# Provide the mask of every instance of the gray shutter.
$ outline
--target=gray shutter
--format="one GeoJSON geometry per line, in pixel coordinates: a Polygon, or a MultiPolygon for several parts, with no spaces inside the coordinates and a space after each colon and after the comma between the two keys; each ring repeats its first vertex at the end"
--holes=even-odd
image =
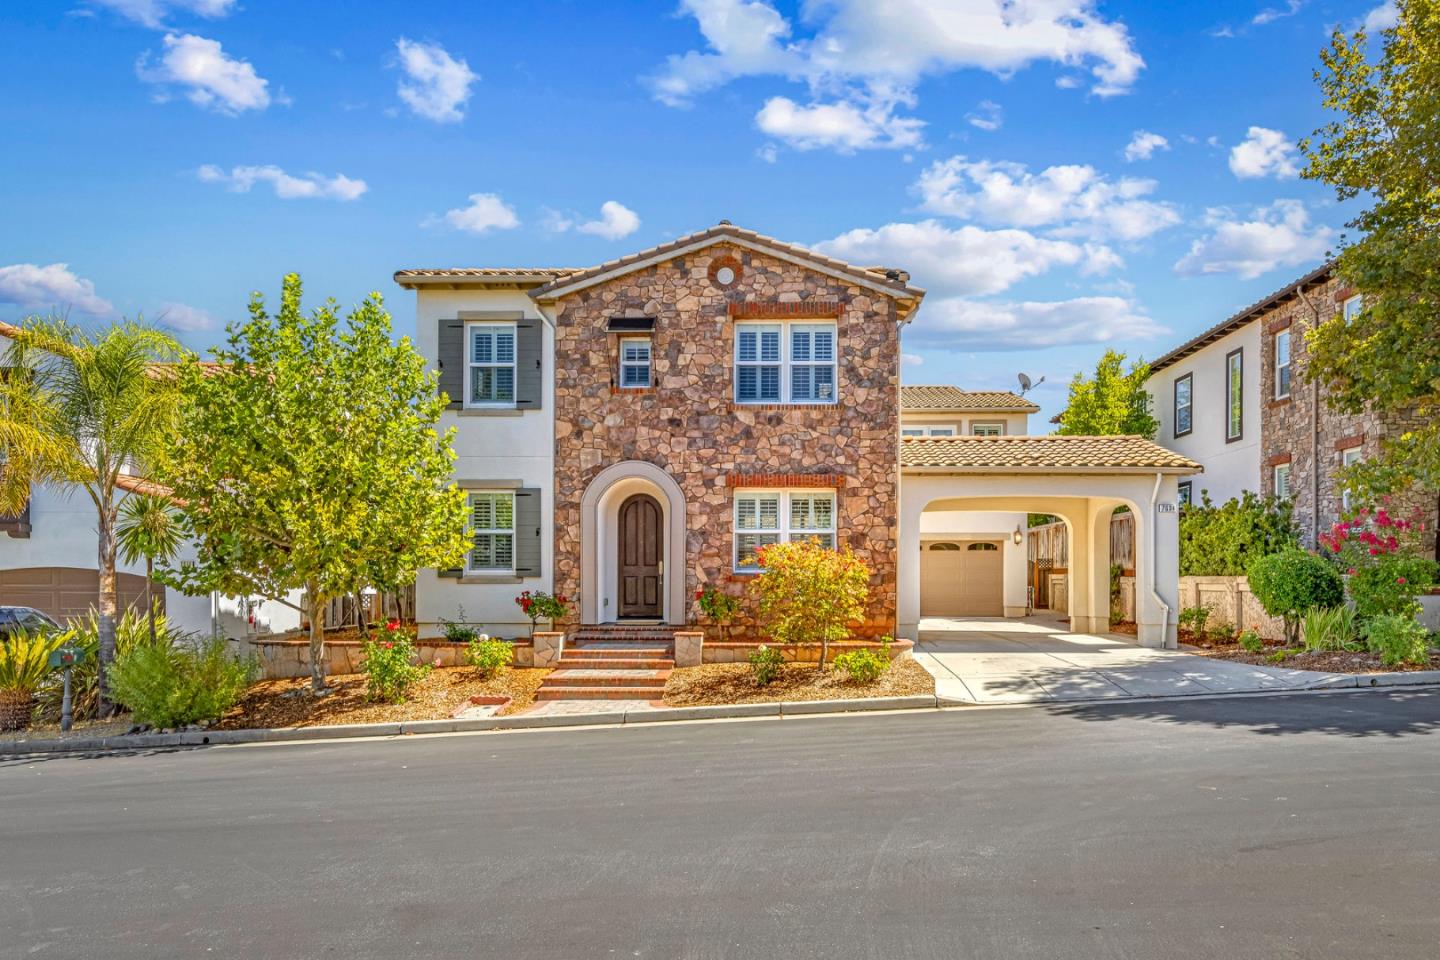
{"type": "Polygon", "coordinates": [[[542,575],[541,523],[541,491],[536,488],[523,488],[516,490],[514,504],[515,540],[515,574],[520,577],[538,577],[542,575]]]}
{"type": "Polygon", "coordinates": [[[543,370],[542,351],[542,321],[535,318],[527,318],[516,321],[516,407],[520,409],[540,409],[542,405],[542,376],[543,370]]]}
{"type": "Polygon", "coordinates": [[[465,353],[464,334],[464,322],[459,319],[441,319],[439,323],[438,354],[439,376],[439,390],[449,397],[448,409],[460,409],[463,405],[463,393],[465,353]]]}

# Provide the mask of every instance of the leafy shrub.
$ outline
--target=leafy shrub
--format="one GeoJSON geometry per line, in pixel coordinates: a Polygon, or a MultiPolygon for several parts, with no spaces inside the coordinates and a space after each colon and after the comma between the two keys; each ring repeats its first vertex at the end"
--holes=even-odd
{"type": "Polygon", "coordinates": [[[502,670],[510,666],[513,661],[513,645],[508,641],[493,639],[481,633],[469,642],[464,658],[477,672],[483,678],[493,677],[502,670]]]}
{"type": "Polygon", "coordinates": [[[411,634],[403,629],[398,621],[391,621],[377,631],[376,636],[362,644],[363,659],[359,667],[366,677],[366,694],[368,700],[403,703],[409,686],[425,677],[431,669],[429,664],[415,664],[416,652],[411,634]]]}
{"type": "Polygon", "coordinates": [[[1288,499],[1260,498],[1250,492],[1216,507],[1203,491],[1201,503],[1183,507],[1179,521],[1180,575],[1185,576],[1245,576],[1253,560],[1299,545],[1298,533],[1292,519],[1292,505],[1288,499]]]}
{"type": "Polygon", "coordinates": [[[446,640],[452,642],[470,644],[482,635],[479,631],[465,622],[465,612],[462,605],[457,610],[457,620],[442,619],[443,634],[446,640]]]}
{"type": "Polygon", "coordinates": [[[1313,608],[1305,613],[1301,626],[1301,642],[1308,651],[1344,651],[1356,635],[1356,612],[1351,608],[1344,605],[1330,608],[1313,608]]]}
{"type": "Polygon", "coordinates": [[[836,656],[833,662],[835,666],[847,672],[852,681],[866,683],[874,681],[890,668],[889,657],[871,650],[862,648],[836,656]]]}
{"type": "Polygon", "coordinates": [[[767,686],[778,677],[784,660],[783,656],[779,650],[763,644],[749,654],[749,660],[754,678],[759,686],[767,686]]]}
{"type": "Polygon", "coordinates": [[[1310,610],[1319,607],[1337,607],[1344,603],[1344,585],[1341,576],[1332,564],[1316,555],[1294,547],[1281,552],[1260,557],[1251,563],[1248,573],[1250,589],[1267,613],[1284,619],[1287,644],[1293,645],[1297,642],[1300,619],[1310,610]]]}
{"type": "Polygon", "coordinates": [[[1177,617],[1179,626],[1189,629],[1192,635],[1198,639],[1203,639],[1206,632],[1206,625],[1211,614],[1211,610],[1207,606],[1201,606],[1185,608],[1177,617]]]}
{"type": "Polygon", "coordinates": [[[1409,663],[1422,665],[1428,663],[1428,634],[1424,627],[1411,616],[1391,614],[1378,616],[1367,622],[1367,644],[1371,652],[1378,654],[1385,665],[1392,666],[1409,663]]]}
{"type": "Polygon", "coordinates": [[[253,678],[256,668],[254,661],[232,659],[224,639],[212,639],[201,643],[176,646],[140,644],[116,659],[108,672],[113,698],[131,711],[135,722],[159,728],[175,728],[219,718],[234,705],[253,678]]]}
{"type": "Polygon", "coordinates": [[[704,616],[719,627],[722,642],[727,638],[729,623],[739,609],[740,601],[738,597],[720,591],[713,587],[706,587],[696,591],[695,598],[704,616]]]}
{"type": "Polygon", "coordinates": [[[823,671],[830,643],[846,639],[850,625],[861,620],[868,595],[870,570],[848,547],[833,551],[813,538],[806,541],[791,541],[764,546],[757,553],[762,572],[753,583],[753,589],[758,592],[763,628],[779,642],[797,644],[821,644],[821,655],[818,665],[823,671]]]}
{"type": "Polygon", "coordinates": [[[1349,588],[1358,613],[1364,619],[1388,615],[1406,615],[1413,618],[1419,610],[1417,598],[1426,593],[1435,585],[1436,565],[1434,561],[1420,557],[1388,555],[1375,558],[1375,562],[1352,568],[1356,571],[1349,578],[1349,588]]]}
{"type": "Polygon", "coordinates": [[[50,671],[49,657],[64,641],[65,633],[30,632],[21,628],[10,633],[7,640],[0,641],[0,730],[23,729],[29,725],[34,712],[36,692],[50,671]]]}
{"type": "Polygon", "coordinates": [[[1349,579],[1348,587],[1361,620],[1387,615],[1405,615],[1413,617],[1418,611],[1417,598],[1434,586],[1440,571],[1434,561],[1423,556],[1425,517],[1418,511],[1408,518],[1393,517],[1383,503],[1375,508],[1363,507],[1349,518],[1333,525],[1329,533],[1320,535],[1321,544],[1336,554],[1349,579]]]}
{"type": "Polygon", "coordinates": [[[1247,652],[1253,654],[1258,654],[1264,651],[1264,641],[1255,630],[1245,630],[1238,638],[1237,643],[1247,652]]]}
{"type": "Polygon", "coordinates": [[[570,599],[561,594],[552,595],[544,591],[525,591],[515,598],[515,602],[530,621],[531,636],[539,620],[556,621],[564,618],[568,610],[570,599]]]}
{"type": "MultiPolygon", "coordinates": [[[[72,669],[72,713],[75,720],[93,718],[98,715],[98,688],[99,614],[92,606],[85,617],[72,622],[65,634],[67,640],[82,652],[72,669]]],[[[135,609],[126,607],[116,623],[116,659],[141,646],[152,645],[146,617],[135,609]]],[[[63,697],[63,671],[57,671],[45,678],[37,693],[40,716],[53,721],[59,721],[63,697]]],[[[164,614],[157,614],[155,622],[156,634],[155,645],[165,648],[198,643],[200,637],[171,626],[164,614]]]]}

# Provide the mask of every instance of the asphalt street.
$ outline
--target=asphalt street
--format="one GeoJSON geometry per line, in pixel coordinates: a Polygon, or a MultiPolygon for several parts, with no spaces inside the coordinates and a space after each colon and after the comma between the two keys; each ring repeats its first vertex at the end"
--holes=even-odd
{"type": "Polygon", "coordinates": [[[1440,951],[1440,692],[1365,692],[1348,694],[980,709],[904,714],[214,748],[160,753],[0,761],[0,958],[170,958],[897,958],[1434,958],[1440,951]]]}

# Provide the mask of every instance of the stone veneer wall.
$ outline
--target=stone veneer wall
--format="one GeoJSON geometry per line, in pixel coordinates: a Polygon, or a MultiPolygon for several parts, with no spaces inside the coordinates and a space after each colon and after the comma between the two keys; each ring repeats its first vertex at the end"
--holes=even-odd
{"type": "MultiPolygon", "coordinates": [[[[1335,473],[1340,469],[1344,450],[1358,446],[1366,460],[1378,455],[1382,438],[1404,431],[1407,419],[1368,410],[1358,414],[1339,413],[1327,404],[1323,384],[1318,391],[1307,378],[1308,350],[1306,335],[1317,322],[1310,305],[1319,311],[1321,323],[1330,319],[1340,310],[1340,301],[1351,294],[1333,278],[1320,287],[1305,292],[1305,300],[1295,298],[1279,305],[1261,319],[1261,461],[1260,492],[1266,496],[1274,494],[1274,465],[1288,460],[1295,517],[1305,545],[1314,548],[1316,534],[1326,532],[1341,517],[1342,499],[1335,473]],[[1292,379],[1290,399],[1274,400],[1274,334],[1287,327],[1291,332],[1292,379]],[[1319,509],[1317,518],[1315,490],[1316,464],[1312,432],[1318,396],[1319,509]]],[[[1434,555],[1437,493],[1417,492],[1392,505],[1391,511],[1402,514],[1417,507],[1424,511],[1428,521],[1427,549],[1434,555]]]]}
{"type": "Polygon", "coordinates": [[[899,339],[895,303],[881,294],[744,249],[721,243],[698,253],[657,264],[565,297],[556,307],[555,590],[573,596],[581,589],[581,495],[598,472],[619,461],[642,460],[664,469],[680,486],[686,501],[686,556],[681,564],[667,557],[666,576],[684,575],[687,599],[706,584],[745,598],[733,632],[737,640],[759,637],[745,575],[732,574],[733,480],[767,474],[823,474],[837,477],[837,540],[852,547],[872,572],[866,621],[857,636],[887,635],[895,630],[898,506],[899,339]],[[835,318],[838,332],[837,403],[833,405],[760,406],[734,405],[732,303],[746,303],[747,318],[787,320],[835,318]],[[652,390],[619,392],[613,389],[617,335],[605,332],[608,317],[639,312],[655,318],[652,390]],[[721,260],[738,267],[739,279],[727,289],[711,279],[712,263],[721,260]]]}

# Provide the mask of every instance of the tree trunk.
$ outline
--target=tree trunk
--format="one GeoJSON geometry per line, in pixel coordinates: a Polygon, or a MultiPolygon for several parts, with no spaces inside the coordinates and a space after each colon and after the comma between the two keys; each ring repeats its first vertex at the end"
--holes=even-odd
{"type": "Polygon", "coordinates": [[[312,686],[312,693],[319,694],[327,692],[324,634],[325,609],[329,599],[318,594],[312,584],[307,590],[310,600],[310,632],[309,655],[312,686]]]}
{"type": "Polygon", "coordinates": [[[369,639],[368,626],[368,618],[363,607],[364,599],[363,594],[363,590],[355,592],[354,598],[358,633],[362,639],[369,639]]]}
{"type": "Polygon", "coordinates": [[[98,609],[98,716],[102,719],[109,718],[116,710],[109,697],[108,668],[115,658],[117,613],[118,605],[116,579],[116,548],[115,531],[116,513],[112,503],[106,502],[100,507],[98,529],[98,609]]]}
{"type": "Polygon", "coordinates": [[[818,663],[818,668],[820,672],[824,672],[828,655],[828,636],[822,636],[820,656],[818,663]]]}
{"type": "Polygon", "coordinates": [[[157,641],[156,632],[156,621],[155,606],[152,594],[153,580],[153,558],[147,555],[146,560],[146,594],[149,636],[151,645],[155,646],[157,641]]]}

